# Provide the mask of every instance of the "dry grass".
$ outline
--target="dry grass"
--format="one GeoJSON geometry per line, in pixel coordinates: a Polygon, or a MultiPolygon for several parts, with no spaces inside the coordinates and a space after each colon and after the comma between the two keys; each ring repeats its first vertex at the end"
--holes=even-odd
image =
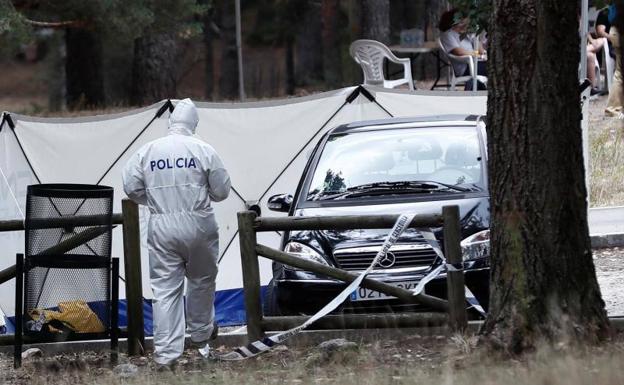
{"type": "Polygon", "coordinates": [[[8,361],[3,358],[0,373],[0,382],[29,385],[58,384],[213,384],[331,384],[354,385],[403,384],[462,384],[573,385],[597,384],[604,385],[624,385],[624,342],[620,339],[604,346],[578,349],[562,346],[557,349],[546,348],[517,360],[501,359],[483,353],[476,345],[474,337],[455,336],[448,338],[440,336],[424,337],[414,336],[395,341],[382,341],[360,345],[358,350],[345,352],[320,361],[314,358],[318,353],[317,348],[279,348],[272,352],[243,362],[219,363],[202,361],[191,352],[186,354],[179,368],[173,373],[154,372],[147,359],[131,359],[139,368],[139,375],[121,380],[106,365],[107,361],[92,353],[79,356],[63,356],[27,362],[18,372],[8,368],[8,361]]]}
{"type": "Polygon", "coordinates": [[[624,205],[624,120],[605,116],[603,111],[606,104],[606,97],[601,97],[590,102],[589,125],[590,151],[590,201],[592,207],[617,206],[624,205]]]}

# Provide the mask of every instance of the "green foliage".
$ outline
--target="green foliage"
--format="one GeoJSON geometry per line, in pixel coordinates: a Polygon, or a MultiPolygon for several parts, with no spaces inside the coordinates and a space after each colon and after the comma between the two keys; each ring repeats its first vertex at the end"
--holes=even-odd
{"type": "Polygon", "coordinates": [[[455,17],[462,18],[467,17],[470,19],[469,30],[478,33],[488,29],[488,24],[489,16],[492,10],[492,0],[450,0],[450,2],[455,8],[459,10],[459,14],[455,17]]]}
{"type": "Polygon", "coordinates": [[[201,32],[201,25],[198,21],[198,17],[202,15],[208,10],[211,2],[202,1],[202,5],[196,0],[53,0],[25,1],[14,2],[21,7],[16,10],[10,0],[0,0],[0,25],[10,32],[13,38],[17,37],[17,33],[22,31],[17,27],[26,26],[25,19],[47,22],[62,22],[75,21],[83,28],[91,29],[99,33],[112,33],[121,38],[133,39],[145,34],[166,32],[183,34],[186,38],[201,32]]]}
{"type": "Polygon", "coordinates": [[[601,9],[611,4],[613,2],[610,0],[594,0],[592,5],[597,9],[601,9]]]}
{"type": "Polygon", "coordinates": [[[4,55],[15,52],[22,44],[26,44],[33,39],[32,28],[26,23],[24,18],[20,13],[16,11],[12,4],[9,0],[0,0],[0,53],[4,55]]]}
{"type": "Polygon", "coordinates": [[[346,186],[344,182],[344,178],[341,176],[343,172],[334,173],[331,169],[327,169],[326,176],[324,180],[323,187],[322,191],[344,191],[346,186]]]}
{"type": "Polygon", "coordinates": [[[309,5],[307,0],[259,0],[258,15],[253,30],[250,34],[247,41],[252,44],[261,45],[272,45],[276,43],[281,44],[286,41],[294,39],[297,32],[301,25],[307,9],[309,5]]]}
{"type": "Polygon", "coordinates": [[[195,36],[202,32],[202,24],[198,18],[205,14],[210,8],[211,4],[206,2],[199,2],[196,0],[140,0],[144,5],[144,9],[149,11],[151,17],[146,29],[151,32],[161,33],[168,32],[180,33],[187,37],[195,36]]]}

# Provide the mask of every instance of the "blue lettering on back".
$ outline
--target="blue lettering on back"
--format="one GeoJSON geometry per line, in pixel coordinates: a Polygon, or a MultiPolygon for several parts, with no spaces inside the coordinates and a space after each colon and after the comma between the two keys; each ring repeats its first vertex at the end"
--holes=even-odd
{"type": "Polygon", "coordinates": [[[197,168],[197,164],[195,158],[178,158],[168,159],[164,159],[152,160],[149,162],[150,166],[150,170],[152,171],[156,168],[160,170],[166,169],[179,168],[197,168]]]}

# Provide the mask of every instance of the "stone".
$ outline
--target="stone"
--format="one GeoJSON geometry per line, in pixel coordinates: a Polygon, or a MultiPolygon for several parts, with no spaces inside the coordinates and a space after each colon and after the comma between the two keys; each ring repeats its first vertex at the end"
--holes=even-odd
{"type": "Polygon", "coordinates": [[[358,350],[358,346],[355,342],[349,341],[343,338],[334,339],[325,341],[318,345],[318,349],[322,352],[328,354],[339,351],[352,350],[358,350]]]}
{"type": "Polygon", "coordinates": [[[359,346],[354,342],[342,338],[325,341],[317,346],[317,350],[307,357],[304,364],[308,367],[323,365],[329,362],[337,364],[349,364],[357,361],[359,346]]]}
{"type": "Polygon", "coordinates": [[[137,375],[139,371],[137,366],[136,365],[127,363],[128,364],[120,364],[113,368],[113,373],[117,375],[118,377],[123,378],[127,378],[132,377],[137,375]]]}
{"type": "Polygon", "coordinates": [[[39,358],[43,356],[43,352],[41,349],[37,348],[30,348],[22,352],[22,359],[37,358],[39,358]]]}

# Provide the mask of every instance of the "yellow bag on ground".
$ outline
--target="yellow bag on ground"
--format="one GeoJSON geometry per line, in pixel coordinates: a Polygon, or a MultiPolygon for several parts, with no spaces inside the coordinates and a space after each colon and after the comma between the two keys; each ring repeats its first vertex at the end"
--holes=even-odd
{"type": "Polygon", "coordinates": [[[72,301],[60,302],[58,305],[60,311],[34,309],[29,312],[30,316],[34,319],[39,319],[42,314],[45,324],[53,320],[58,320],[62,322],[75,332],[80,333],[100,333],[106,331],[106,329],[100,320],[84,301],[78,300],[72,301]]]}

